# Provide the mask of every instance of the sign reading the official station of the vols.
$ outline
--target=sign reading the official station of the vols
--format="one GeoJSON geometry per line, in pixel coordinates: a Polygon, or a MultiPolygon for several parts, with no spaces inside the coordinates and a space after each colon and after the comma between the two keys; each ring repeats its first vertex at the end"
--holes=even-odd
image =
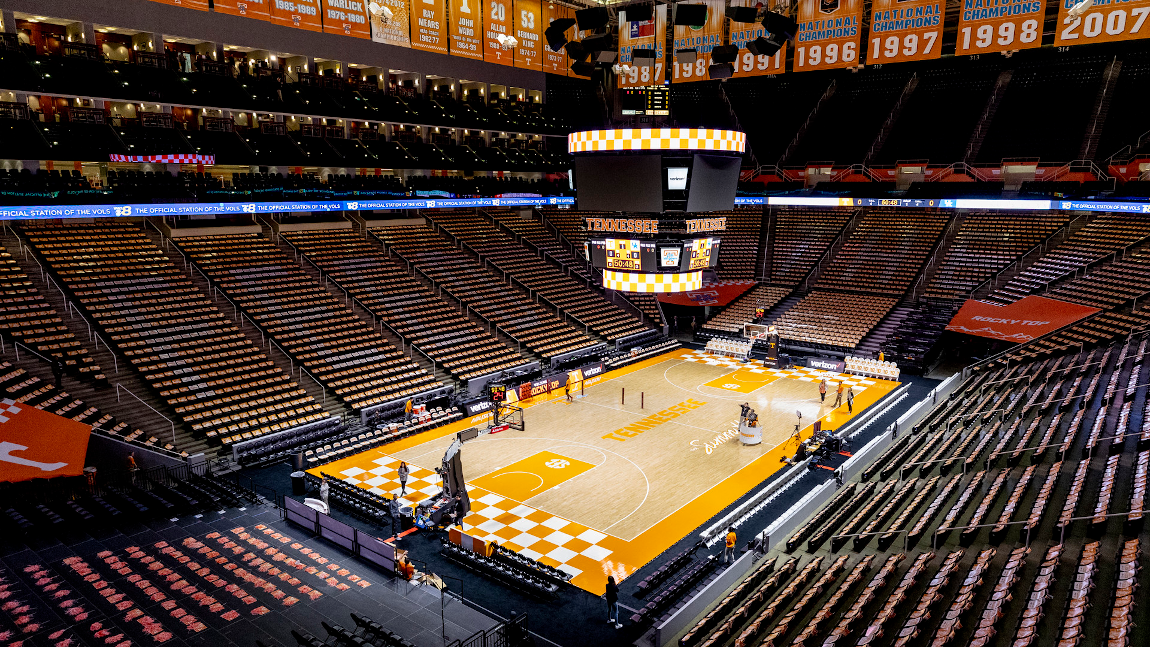
{"type": "Polygon", "coordinates": [[[795,72],[852,67],[859,64],[860,24],[863,0],[799,0],[799,28],[796,39],[793,69],[795,72]]]}
{"type": "Polygon", "coordinates": [[[939,0],[873,0],[867,57],[867,64],[876,64],[938,59],[941,51],[945,4],[939,0]]]}
{"type": "Polygon", "coordinates": [[[621,219],[585,218],[587,230],[593,232],[658,234],[659,221],[650,219],[621,219]]]}
{"type": "Polygon", "coordinates": [[[1040,47],[1041,43],[1041,30],[1046,8],[1045,0],[964,0],[961,13],[955,54],[962,55],[1000,52],[1040,47]]]}

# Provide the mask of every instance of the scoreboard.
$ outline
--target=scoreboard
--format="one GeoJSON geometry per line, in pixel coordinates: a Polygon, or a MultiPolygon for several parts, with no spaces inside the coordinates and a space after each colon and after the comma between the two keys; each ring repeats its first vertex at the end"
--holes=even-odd
{"type": "Polygon", "coordinates": [[[621,111],[623,115],[669,116],[669,106],[668,91],[666,87],[660,86],[651,86],[649,87],[628,88],[621,90],[621,111]]]}
{"type": "Polygon", "coordinates": [[[604,238],[585,241],[585,257],[595,268],[631,272],[653,273],[668,272],[682,272],[712,268],[716,265],[718,257],[719,238],[708,237],[686,240],[652,240],[604,238]]]}

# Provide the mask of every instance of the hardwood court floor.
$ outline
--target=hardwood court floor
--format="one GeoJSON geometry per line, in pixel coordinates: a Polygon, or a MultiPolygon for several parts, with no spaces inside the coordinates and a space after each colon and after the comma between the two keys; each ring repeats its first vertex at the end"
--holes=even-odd
{"type": "MultiPolygon", "coordinates": [[[[899,383],[830,373],[828,401],[820,402],[817,386],[821,372],[808,369],[776,370],[680,349],[586,381],[583,395],[568,403],[561,392],[523,402],[525,430],[486,435],[465,444],[461,452],[473,508],[464,521],[464,531],[574,573],[574,584],[599,593],[606,573],[624,579],[783,466],[780,458],[794,453],[796,412],[803,412],[801,438],[809,437],[814,420],[833,430],[851,418],[845,407],[831,408],[837,383],[843,381],[855,387],[855,415],[876,402],[899,383]],[[748,402],[758,413],[764,429],[762,445],[742,446],[735,430],[741,402],[748,402]]],[[[395,470],[402,459],[413,469],[405,501],[414,502],[439,491],[434,470],[457,430],[489,422],[489,416],[478,416],[311,470],[338,476],[378,493],[400,492],[395,470]]]]}

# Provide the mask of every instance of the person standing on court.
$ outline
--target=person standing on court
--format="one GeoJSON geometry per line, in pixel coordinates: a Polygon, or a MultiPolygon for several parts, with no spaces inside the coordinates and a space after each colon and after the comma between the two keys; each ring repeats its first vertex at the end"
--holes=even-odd
{"type": "Polygon", "coordinates": [[[819,385],[819,391],[821,399],[821,402],[825,402],[825,399],[827,391],[827,383],[825,378],[822,378],[819,385]]]}
{"type": "Polygon", "coordinates": [[[725,538],[724,554],[724,563],[732,563],[734,556],[737,537],[732,528],[728,528],[725,538]]]}
{"type": "Polygon", "coordinates": [[[401,461],[401,463],[397,471],[399,480],[401,484],[401,496],[405,494],[406,488],[406,484],[410,471],[406,463],[401,461]]]}
{"type": "Polygon", "coordinates": [[[608,610],[608,624],[614,624],[616,629],[622,628],[622,625],[619,621],[618,592],[618,587],[613,576],[608,576],[604,597],[607,602],[608,610]]]}
{"type": "Polygon", "coordinates": [[[847,392],[847,399],[848,413],[853,414],[853,405],[854,397],[853,387],[850,387],[847,392]]]}
{"type": "Polygon", "coordinates": [[[838,408],[842,404],[843,394],[845,387],[844,383],[840,382],[837,387],[836,398],[833,407],[838,408]]]}

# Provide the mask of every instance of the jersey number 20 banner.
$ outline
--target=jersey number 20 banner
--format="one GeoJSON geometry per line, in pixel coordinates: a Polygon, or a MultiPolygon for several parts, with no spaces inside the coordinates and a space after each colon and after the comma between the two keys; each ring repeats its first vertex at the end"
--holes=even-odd
{"type": "Polygon", "coordinates": [[[875,64],[938,59],[941,51],[945,4],[945,0],[873,0],[867,58],[867,65],[875,64]]]}
{"type": "Polygon", "coordinates": [[[793,70],[797,72],[858,66],[859,61],[860,24],[862,9],[862,0],[799,0],[799,30],[796,36],[793,70]]]}

